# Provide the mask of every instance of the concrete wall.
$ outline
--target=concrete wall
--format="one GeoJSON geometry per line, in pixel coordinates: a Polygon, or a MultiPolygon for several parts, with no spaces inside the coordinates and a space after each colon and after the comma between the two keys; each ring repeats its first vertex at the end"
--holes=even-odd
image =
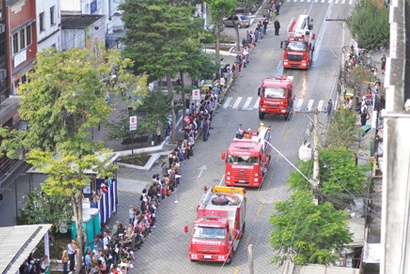
{"type": "Polygon", "coordinates": [[[390,47],[389,58],[387,59],[385,83],[386,89],[386,114],[384,118],[384,134],[383,171],[382,215],[381,242],[383,253],[381,259],[380,274],[399,274],[410,273],[410,157],[410,113],[405,111],[404,104],[409,96],[406,92],[410,87],[405,85],[405,81],[408,77],[409,71],[406,71],[407,57],[406,52],[410,45],[406,44],[406,33],[405,18],[409,16],[409,3],[403,0],[393,0],[390,6],[390,47]]]}
{"type": "Polygon", "coordinates": [[[61,49],[64,51],[74,47],[77,47],[81,49],[85,48],[85,30],[83,29],[63,29],[62,32],[62,45],[61,49]]]}

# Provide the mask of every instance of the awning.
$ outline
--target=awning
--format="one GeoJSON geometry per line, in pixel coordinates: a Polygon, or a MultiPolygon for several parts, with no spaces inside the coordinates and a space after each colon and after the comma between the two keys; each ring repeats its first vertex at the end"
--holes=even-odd
{"type": "Polygon", "coordinates": [[[16,274],[21,266],[51,227],[51,224],[42,224],[38,225],[26,225],[3,227],[0,228],[0,273],[5,274],[16,274]]]}
{"type": "Polygon", "coordinates": [[[302,267],[300,271],[300,274],[359,274],[359,269],[342,267],[327,266],[318,264],[309,264],[307,265],[302,267]]]}

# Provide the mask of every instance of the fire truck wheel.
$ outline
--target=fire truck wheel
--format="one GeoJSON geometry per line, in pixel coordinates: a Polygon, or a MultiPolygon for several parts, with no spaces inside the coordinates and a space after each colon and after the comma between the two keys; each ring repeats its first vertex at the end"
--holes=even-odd
{"type": "Polygon", "coordinates": [[[229,204],[229,200],[226,198],[227,197],[222,195],[217,197],[216,197],[212,199],[212,204],[217,205],[227,205],[229,204]]]}
{"type": "Polygon", "coordinates": [[[285,113],[287,114],[284,114],[284,119],[287,120],[288,120],[289,117],[289,113],[285,113]]]}
{"type": "Polygon", "coordinates": [[[265,115],[265,113],[261,112],[259,112],[259,119],[262,120],[264,119],[265,115]]]}
{"type": "Polygon", "coordinates": [[[230,263],[231,265],[232,259],[230,255],[227,260],[224,262],[229,265],[230,263]]]}
{"type": "Polygon", "coordinates": [[[245,222],[243,225],[242,235],[241,233],[241,239],[242,239],[245,232],[245,222]]]}

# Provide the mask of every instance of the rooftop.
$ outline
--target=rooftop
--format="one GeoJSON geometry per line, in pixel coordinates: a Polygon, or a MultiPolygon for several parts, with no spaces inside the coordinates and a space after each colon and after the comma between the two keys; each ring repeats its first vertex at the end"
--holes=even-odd
{"type": "Polygon", "coordinates": [[[96,22],[105,16],[103,15],[62,15],[61,24],[62,29],[83,29],[96,22]]]}

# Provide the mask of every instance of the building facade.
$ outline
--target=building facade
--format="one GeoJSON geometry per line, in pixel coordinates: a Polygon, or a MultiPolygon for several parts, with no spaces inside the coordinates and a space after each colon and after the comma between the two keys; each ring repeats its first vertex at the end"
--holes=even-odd
{"type": "Polygon", "coordinates": [[[59,0],[36,0],[36,12],[37,49],[38,52],[49,47],[53,47],[60,51],[61,47],[61,8],[59,0]]]}
{"type": "Polygon", "coordinates": [[[37,47],[36,16],[36,9],[35,0],[6,0],[6,10],[8,22],[6,25],[6,31],[9,43],[8,51],[10,78],[9,82],[10,86],[10,94],[17,95],[18,91],[19,85],[27,80],[26,74],[33,69],[32,62],[36,59],[37,47]]]}

